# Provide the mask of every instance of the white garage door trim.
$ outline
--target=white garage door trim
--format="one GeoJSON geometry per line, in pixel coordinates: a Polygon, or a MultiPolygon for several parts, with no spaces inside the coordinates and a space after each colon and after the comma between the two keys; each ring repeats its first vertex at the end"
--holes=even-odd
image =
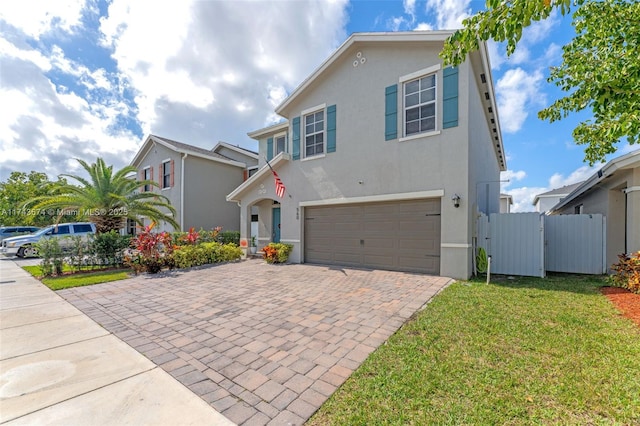
{"type": "Polygon", "coordinates": [[[308,207],[330,205],[365,203],[376,202],[397,201],[434,198],[440,198],[444,196],[444,189],[438,189],[436,190],[404,193],[384,194],[371,196],[355,197],[338,198],[319,200],[303,201],[299,203],[299,207],[308,207]]]}

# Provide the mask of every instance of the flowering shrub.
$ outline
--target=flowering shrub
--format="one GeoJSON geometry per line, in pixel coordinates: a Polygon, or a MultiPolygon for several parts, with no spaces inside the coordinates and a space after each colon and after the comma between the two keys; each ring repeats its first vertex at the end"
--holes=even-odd
{"type": "Polygon", "coordinates": [[[188,233],[180,238],[180,240],[188,245],[194,245],[198,242],[199,234],[199,233],[195,231],[194,227],[191,227],[188,233]]]}
{"type": "Polygon", "coordinates": [[[640,294],[640,251],[629,255],[623,254],[618,255],[619,262],[613,265],[612,266],[613,274],[609,276],[608,281],[611,285],[619,287],[626,288],[632,292],[640,294]]]}
{"type": "Polygon", "coordinates": [[[137,273],[143,271],[150,273],[156,273],[166,266],[173,268],[173,260],[171,256],[173,252],[173,239],[170,233],[164,232],[159,233],[151,232],[156,223],[154,223],[144,228],[136,237],[132,239],[131,244],[134,250],[125,255],[125,264],[131,267],[137,273]]]}
{"type": "Polygon", "coordinates": [[[201,228],[197,233],[192,226],[187,233],[183,232],[177,232],[173,233],[173,238],[177,246],[190,245],[198,244],[206,242],[213,242],[218,240],[222,227],[217,227],[210,230],[205,230],[201,228]]]}
{"type": "Polygon", "coordinates": [[[293,249],[293,245],[289,244],[279,243],[270,243],[262,249],[263,254],[263,258],[269,263],[285,263],[288,259],[289,255],[293,249]]]}

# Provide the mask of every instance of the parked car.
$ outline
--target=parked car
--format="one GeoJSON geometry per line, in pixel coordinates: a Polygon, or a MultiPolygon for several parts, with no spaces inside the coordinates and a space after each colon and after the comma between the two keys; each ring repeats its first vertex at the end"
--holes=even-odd
{"type": "Polygon", "coordinates": [[[19,257],[30,257],[38,255],[36,247],[33,245],[39,242],[44,238],[59,238],[60,246],[64,249],[72,244],[71,239],[66,237],[80,236],[86,238],[90,235],[96,233],[96,226],[92,223],[85,222],[83,223],[67,223],[46,227],[33,234],[13,237],[4,239],[0,251],[5,256],[11,257],[15,255],[19,257]]]}
{"type": "Polygon", "coordinates": [[[39,227],[31,226],[2,226],[0,229],[0,242],[7,238],[16,236],[21,235],[33,233],[39,230],[39,227]]]}

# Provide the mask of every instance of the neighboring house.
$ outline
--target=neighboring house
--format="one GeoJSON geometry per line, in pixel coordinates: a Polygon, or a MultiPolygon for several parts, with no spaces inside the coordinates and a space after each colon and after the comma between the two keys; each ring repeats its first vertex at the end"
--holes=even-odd
{"type": "Polygon", "coordinates": [[[510,213],[511,207],[513,204],[513,199],[511,195],[501,193],[500,196],[500,206],[499,213],[510,213]]]}
{"type": "MultiPolygon", "coordinates": [[[[154,135],[150,135],[145,141],[131,163],[138,169],[139,180],[149,179],[159,183],[159,188],[143,187],[142,191],[154,191],[168,197],[177,212],[176,221],[180,224],[181,230],[185,231],[192,227],[196,229],[211,229],[217,226],[222,226],[224,230],[239,230],[239,206],[226,202],[225,196],[244,181],[252,170],[257,169],[258,159],[257,153],[221,141],[211,150],[201,148],[154,135]]],[[[173,230],[168,224],[158,224],[158,230],[173,230]]]]}
{"type": "Polygon", "coordinates": [[[546,213],[559,202],[569,195],[572,191],[582,184],[582,181],[574,184],[565,186],[546,192],[539,194],[535,196],[532,204],[535,206],[535,212],[546,213]]]}
{"type": "Polygon", "coordinates": [[[596,173],[577,187],[561,201],[551,209],[550,214],[593,214],[600,213],[606,217],[606,253],[607,264],[611,265],[617,261],[617,255],[623,253],[632,253],[640,250],[640,149],[614,159],[609,162],[596,173]]]}
{"type": "Polygon", "coordinates": [[[227,200],[241,204],[241,243],[245,248],[250,234],[250,215],[253,205],[259,208],[259,248],[272,240],[293,244],[290,261],[422,272],[466,279],[472,274],[473,240],[477,210],[487,213],[499,212],[499,175],[506,167],[487,49],[485,43],[457,68],[444,67],[438,55],[451,31],[353,34],[275,110],[287,121],[248,134],[259,142],[260,170],[227,196],[227,200]],[[274,177],[265,161],[266,157],[286,187],[283,198],[277,197],[274,177]]]}

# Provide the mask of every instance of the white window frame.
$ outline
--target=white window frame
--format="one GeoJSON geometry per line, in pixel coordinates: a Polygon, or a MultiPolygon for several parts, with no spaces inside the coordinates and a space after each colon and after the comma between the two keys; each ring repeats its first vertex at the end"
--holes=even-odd
{"type": "Polygon", "coordinates": [[[326,104],[322,104],[315,107],[303,110],[301,113],[301,159],[302,161],[306,160],[317,159],[325,157],[326,153],[327,145],[327,123],[326,104]],[[323,128],[322,132],[323,136],[323,152],[320,154],[316,154],[309,156],[306,155],[307,148],[306,143],[306,116],[320,112],[321,110],[323,113],[323,128]]]}
{"type": "Polygon", "coordinates": [[[171,187],[171,159],[166,159],[161,162],[161,167],[162,169],[160,171],[162,178],[161,186],[161,190],[170,189],[171,187]],[[168,186],[164,186],[164,180],[165,176],[164,171],[165,164],[168,164],[169,169],[169,173],[168,178],[169,176],[169,182],[168,186]]]}
{"type": "Polygon", "coordinates": [[[441,65],[437,63],[436,65],[422,69],[417,71],[400,77],[399,80],[399,85],[401,89],[401,106],[400,110],[401,114],[402,136],[399,140],[401,142],[440,134],[439,121],[440,110],[439,99],[441,99],[440,86],[440,75],[441,65]],[[435,97],[434,101],[435,106],[434,125],[434,129],[426,132],[412,134],[407,136],[406,133],[406,116],[405,93],[405,84],[412,81],[429,76],[430,75],[435,75],[435,97]]]}
{"type": "Polygon", "coordinates": [[[280,138],[284,138],[284,144],[283,151],[279,151],[282,152],[288,152],[288,141],[287,134],[286,132],[282,132],[277,134],[273,136],[273,150],[272,154],[274,159],[279,153],[278,151],[277,140],[280,138]]]}
{"type": "MultiPolygon", "coordinates": [[[[143,171],[143,181],[150,180],[152,180],[152,178],[147,175],[150,174],[151,168],[151,166],[147,166],[142,169],[143,171]]],[[[149,185],[143,185],[143,192],[151,192],[153,188],[152,185],[148,184],[149,185]]]]}

